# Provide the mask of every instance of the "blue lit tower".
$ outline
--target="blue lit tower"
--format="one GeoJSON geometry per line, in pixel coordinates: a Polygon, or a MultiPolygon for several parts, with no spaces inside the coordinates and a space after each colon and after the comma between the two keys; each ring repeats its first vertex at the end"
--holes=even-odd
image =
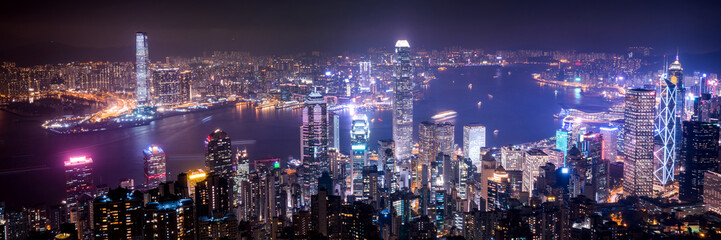
{"type": "Polygon", "coordinates": [[[367,116],[363,114],[354,115],[353,117],[351,129],[351,142],[352,182],[352,192],[356,199],[360,199],[363,195],[363,169],[367,161],[367,143],[370,132],[367,116]]]}
{"type": "Polygon", "coordinates": [[[394,63],[395,67],[393,89],[394,91],[392,104],[393,112],[393,138],[396,147],[395,158],[401,161],[408,160],[411,156],[411,150],[413,131],[413,95],[412,68],[410,47],[407,40],[397,40],[395,47],[395,54],[394,63]]]}
{"type": "Polygon", "coordinates": [[[137,32],[136,35],[136,85],[136,95],[138,104],[143,104],[148,103],[148,97],[149,93],[148,84],[148,74],[149,60],[147,40],[147,33],[143,32],[137,32]]]}
{"type": "Polygon", "coordinates": [[[658,108],[657,127],[657,135],[661,142],[661,146],[654,154],[656,160],[660,163],[660,167],[654,171],[654,175],[663,185],[674,181],[674,172],[676,164],[676,143],[678,138],[679,124],[683,111],[683,86],[681,78],[681,66],[677,59],[670,66],[666,75],[661,79],[660,90],[660,104],[658,108]]]}
{"type": "Polygon", "coordinates": [[[152,145],[143,150],[144,158],[144,169],[146,181],[146,186],[150,188],[156,188],[161,183],[166,182],[166,159],[164,151],[159,146],[152,145]]]}

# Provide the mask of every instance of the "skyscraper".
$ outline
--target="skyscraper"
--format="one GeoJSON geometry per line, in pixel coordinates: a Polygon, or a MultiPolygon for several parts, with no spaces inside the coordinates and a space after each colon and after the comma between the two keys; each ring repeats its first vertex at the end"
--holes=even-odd
{"type": "Polygon", "coordinates": [[[66,206],[71,207],[76,206],[78,198],[84,194],[88,194],[92,196],[94,186],[92,176],[92,166],[93,160],[85,156],[79,157],[72,157],[67,161],[64,162],[65,169],[66,189],[66,206]]]}
{"type": "Polygon", "coordinates": [[[301,156],[301,160],[303,167],[303,198],[305,202],[309,202],[311,195],[315,194],[317,190],[317,180],[324,171],[329,171],[327,159],[327,151],[329,143],[329,116],[327,108],[327,103],[319,92],[314,91],[309,94],[302,112],[302,126],[300,126],[301,156]]]}
{"type": "Polygon", "coordinates": [[[624,179],[623,188],[626,196],[651,196],[653,183],[653,145],[655,109],[655,92],[651,90],[641,89],[629,89],[626,94],[624,116],[625,120],[624,135],[624,153],[626,157],[624,164],[624,179]]]}
{"type": "Polygon", "coordinates": [[[394,61],[395,69],[394,74],[393,91],[394,91],[392,104],[393,112],[393,138],[396,148],[395,155],[395,159],[401,161],[408,160],[411,156],[411,150],[413,131],[413,93],[412,68],[410,46],[407,40],[397,40],[395,47],[395,54],[394,61]]]}
{"type": "Polygon", "coordinates": [[[156,202],[148,203],[143,211],[144,219],[144,233],[145,239],[186,239],[188,240],[195,239],[195,222],[193,202],[190,198],[170,201],[156,202]]]}
{"type": "Polygon", "coordinates": [[[206,167],[210,174],[216,174],[221,177],[225,178],[229,182],[233,181],[235,174],[235,165],[232,159],[231,139],[225,132],[220,129],[216,129],[208,136],[205,143],[207,148],[206,155],[206,167]]]}
{"type": "Polygon", "coordinates": [[[455,130],[455,126],[451,123],[446,122],[437,124],[436,131],[436,145],[438,149],[437,152],[445,154],[451,156],[455,156],[454,148],[455,142],[454,143],[455,134],[454,136],[455,130]]]}
{"type": "Polygon", "coordinates": [[[93,207],[93,226],[94,239],[140,239],[143,235],[143,214],[142,210],[143,202],[143,195],[139,192],[133,192],[124,188],[117,188],[109,191],[106,195],[100,196],[94,200],[93,207]]]}
{"type": "Polygon", "coordinates": [[[137,32],[136,35],[136,85],[136,96],[138,104],[144,104],[148,102],[149,98],[148,80],[149,70],[148,72],[149,64],[148,48],[147,39],[147,33],[143,32],[137,32]]]}
{"type": "Polygon", "coordinates": [[[679,199],[684,201],[695,202],[702,201],[704,192],[704,172],[709,171],[715,171],[719,165],[719,146],[718,142],[719,138],[719,126],[715,124],[691,121],[685,121],[683,124],[683,134],[680,151],[680,157],[683,162],[684,168],[679,177],[679,199]]]}
{"type": "Polygon", "coordinates": [[[301,139],[301,159],[303,163],[310,161],[319,161],[327,149],[328,145],[329,132],[328,129],[328,116],[327,105],[321,94],[316,91],[314,91],[308,95],[308,99],[306,101],[306,105],[303,109],[302,114],[301,139]]]}
{"type": "Polygon", "coordinates": [[[618,128],[614,127],[600,127],[599,129],[603,139],[602,155],[602,159],[608,160],[615,163],[618,149],[617,143],[618,135],[618,128]]]}
{"type": "Polygon", "coordinates": [[[470,124],[463,127],[463,153],[466,158],[470,158],[474,165],[479,166],[481,159],[480,152],[480,148],[486,147],[486,130],[485,126],[478,124],[470,124]]]}
{"type": "Polygon", "coordinates": [[[153,82],[156,100],[155,101],[157,105],[164,106],[174,106],[184,104],[190,102],[190,79],[189,72],[182,72],[177,68],[163,68],[161,69],[157,69],[153,71],[153,82]]]}
{"type": "MultiPolygon", "coordinates": [[[[438,150],[436,138],[437,131],[436,128],[437,126],[434,122],[424,121],[419,124],[419,133],[418,151],[419,165],[425,165],[430,166],[431,161],[433,161],[438,153],[438,150]]],[[[395,148],[398,149],[398,146],[395,148]]]]}
{"type": "Polygon", "coordinates": [[[568,146],[569,142],[569,135],[568,131],[561,129],[560,129],[556,131],[556,149],[563,152],[564,154],[564,159],[568,152],[569,148],[568,146]]]}
{"type": "Polygon", "coordinates": [[[658,127],[658,136],[661,141],[661,146],[654,154],[661,166],[654,171],[654,175],[663,185],[673,181],[676,162],[676,151],[677,133],[680,129],[678,124],[679,120],[678,111],[677,107],[682,106],[677,104],[677,101],[683,101],[683,95],[679,98],[678,94],[682,94],[679,88],[682,80],[676,76],[676,68],[680,68],[680,64],[676,65],[679,62],[676,60],[669,69],[668,76],[661,78],[660,91],[660,103],[658,111],[658,127]]]}
{"type": "Polygon", "coordinates": [[[352,182],[352,194],[359,200],[363,195],[363,191],[364,187],[363,182],[363,170],[366,165],[368,160],[367,155],[367,142],[370,134],[367,116],[363,114],[354,115],[353,117],[351,129],[351,140],[352,182]]]}
{"type": "Polygon", "coordinates": [[[166,181],[166,162],[164,150],[159,147],[154,145],[152,145],[147,148],[143,150],[144,158],[144,164],[145,180],[146,186],[150,188],[154,188],[158,187],[158,184],[166,181]]]}

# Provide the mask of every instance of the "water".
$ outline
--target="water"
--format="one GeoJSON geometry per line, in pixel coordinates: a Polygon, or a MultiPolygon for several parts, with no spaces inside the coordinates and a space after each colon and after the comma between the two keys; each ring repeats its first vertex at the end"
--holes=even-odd
{"type": "MultiPolygon", "coordinates": [[[[142,149],[151,144],[156,144],[166,151],[169,180],[174,180],[178,173],[196,168],[202,168],[204,164],[204,138],[215,129],[220,128],[227,132],[235,143],[245,143],[251,159],[277,157],[286,159],[290,156],[298,158],[300,150],[299,128],[301,121],[300,110],[268,111],[257,111],[246,105],[167,118],[144,126],[83,135],[57,135],[48,133],[39,127],[40,120],[24,120],[5,112],[0,112],[0,200],[11,206],[58,203],[64,196],[63,162],[72,156],[86,155],[94,159],[95,184],[103,183],[115,188],[121,178],[133,178],[139,185],[143,180],[143,166],[142,149]]],[[[423,90],[425,98],[414,103],[414,134],[417,139],[417,123],[428,120],[440,111],[452,110],[458,113],[454,121],[456,125],[456,144],[462,146],[462,125],[477,122],[486,125],[488,146],[500,146],[534,141],[553,136],[559,124],[552,115],[560,110],[559,103],[576,104],[586,101],[576,90],[541,87],[531,78],[531,73],[541,71],[541,66],[512,66],[501,69],[501,77],[495,78],[497,67],[472,67],[453,69],[437,73],[438,79],[431,81],[430,86],[423,90]],[[493,130],[498,130],[498,135],[494,137],[493,130]],[[481,108],[476,104],[482,100],[481,108]],[[470,82],[472,89],[467,88],[470,82]]],[[[371,124],[370,149],[376,149],[378,139],[392,138],[391,111],[379,111],[367,114],[374,119],[371,124]]],[[[344,111],[341,115],[341,151],[349,152],[350,113],[344,111]]]]}

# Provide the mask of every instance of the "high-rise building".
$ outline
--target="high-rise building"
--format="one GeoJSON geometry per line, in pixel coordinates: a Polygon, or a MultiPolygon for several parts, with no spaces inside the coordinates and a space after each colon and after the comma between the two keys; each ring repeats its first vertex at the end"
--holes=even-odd
{"type": "Polygon", "coordinates": [[[233,180],[235,176],[235,165],[232,158],[231,140],[227,133],[226,133],[220,129],[217,129],[210,133],[206,139],[205,144],[207,148],[206,153],[206,169],[212,174],[216,174],[224,178],[229,181],[233,180]]]}
{"type": "Polygon", "coordinates": [[[95,239],[139,239],[143,237],[143,195],[139,192],[133,192],[124,188],[111,189],[106,195],[95,198],[93,205],[93,231],[95,239]]]}
{"type": "Polygon", "coordinates": [[[480,153],[480,148],[486,147],[486,130],[485,126],[478,124],[470,124],[463,127],[463,153],[466,158],[470,158],[473,163],[477,166],[480,165],[481,158],[480,153]]]}
{"type": "Polygon", "coordinates": [[[144,215],[144,222],[143,226],[145,239],[171,239],[190,240],[195,239],[195,221],[193,203],[192,199],[181,199],[177,200],[158,202],[152,202],[147,204],[143,211],[144,215]]]}
{"type": "MultiPolygon", "coordinates": [[[[435,123],[428,121],[424,121],[419,124],[419,133],[418,131],[419,139],[418,155],[419,161],[419,165],[425,165],[430,166],[430,164],[436,157],[438,153],[437,138],[437,126],[435,123]]],[[[398,146],[395,147],[398,149],[398,146]]]]}
{"type": "Polygon", "coordinates": [[[693,202],[698,202],[703,200],[704,196],[704,173],[707,171],[715,171],[719,166],[719,126],[716,124],[692,121],[685,121],[683,124],[683,134],[680,151],[680,157],[683,162],[684,168],[679,177],[679,199],[684,201],[693,202]]]}
{"type": "Polygon", "coordinates": [[[328,130],[328,114],[326,101],[323,98],[319,92],[314,91],[308,95],[308,98],[302,112],[301,141],[301,160],[304,164],[309,161],[320,161],[328,146],[329,131],[328,130]]]}
{"type": "Polygon", "coordinates": [[[65,200],[68,207],[72,207],[76,205],[78,199],[81,195],[86,194],[92,195],[94,186],[92,176],[92,165],[93,161],[91,158],[84,156],[74,157],[64,162],[65,169],[66,191],[67,196],[65,200]]]}
{"type": "Polygon", "coordinates": [[[229,193],[230,189],[226,179],[216,174],[209,174],[204,181],[198,182],[195,187],[195,198],[196,216],[199,217],[218,218],[223,216],[230,211],[230,197],[229,193]]]}
{"type": "Polygon", "coordinates": [[[144,163],[145,181],[146,187],[151,188],[156,188],[161,183],[166,182],[166,163],[165,152],[159,146],[152,145],[147,148],[143,150],[144,158],[144,163]]]}
{"type": "Polygon", "coordinates": [[[704,173],[704,177],[703,200],[706,211],[712,211],[718,214],[721,214],[721,173],[713,171],[707,171],[704,173]]]}
{"type": "Polygon", "coordinates": [[[137,32],[136,35],[136,85],[136,96],[138,104],[144,104],[148,102],[149,98],[149,94],[148,81],[149,73],[148,69],[150,60],[149,61],[147,38],[147,33],[143,32],[137,32]]]}
{"type": "Polygon", "coordinates": [[[525,156],[522,184],[524,192],[528,192],[530,197],[534,189],[535,182],[539,175],[539,168],[549,162],[550,157],[543,150],[539,149],[533,149],[526,151],[525,156]]]}
{"type": "Polygon", "coordinates": [[[568,152],[569,146],[568,148],[569,140],[569,135],[568,131],[561,129],[560,129],[556,131],[556,149],[563,152],[564,157],[564,159],[568,152]]]}
{"type": "Polygon", "coordinates": [[[165,106],[175,106],[184,104],[190,102],[191,97],[190,86],[190,71],[181,72],[178,68],[162,68],[153,70],[153,79],[152,77],[155,101],[156,105],[165,106]]]}
{"type": "Polygon", "coordinates": [[[410,159],[412,147],[413,125],[413,92],[412,69],[411,55],[410,46],[407,40],[397,40],[395,47],[394,64],[395,66],[393,88],[394,93],[392,102],[393,114],[393,138],[396,148],[395,155],[395,159],[399,161],[404,161],[410,159]]]}
{"type": "Polygon", "coordinates": [[[680,98],[676,95],[681,94],[679,87],[683,87],[681,81],[675,74],[676,68],[680,68],[680,64],[676,65],[678,59],[669,69],[669,75],[662,77],[660,85],[660,103],[658,111],[657,121],[658,137],[661,142],[661,146],[654,154],[655,158],[660,164],[659,168],[654,171],[655,177],[664,185],[674,180],[674,172],[676,163],[677,131],[680,131],[677,107],[683,105],[678,105],[677,101],[684,101],[683,95],[680,98]]]}
{"type": "Polygon", "coordinates": [[[617,146],[618,132],[618,128],[614,127],[600,127],[599,129],[603,139],[602,154],[602,159],[608,160],[611,162],[615,162],[617,157],[618,145],[617,146]]]}
{"type": "Polygon", "coordinates": [[[367,116],[363,114],[359,114],[354,116],[353,115],[350,137],[351,135],[351,158],[352,170],[352,193],[359,201],[363,194],[364,187],[363,182],[363,169],[368,163],[367,150],[368,140],[370,132],[367,116]]]}
{"type": "Polygon", "coordinates": [[[455,129],[454,124],[447,122],[437,124],[436,131],[436,145],[438,149],[438,153],[441,153],[452,156],[455,156],[455,144],[454,140],[455,136],[455,129]]]}
{"type": "MultiPolygon", "coordinates": [[[[501,165],[505,170],[509,171],[513,171],[517,170],[524,171],[525,155],[525,151],[521,149],[514,146],[505,146],[501,148],[501,165]]],[[[480,165],[476,165],[476,167],[480,167],[480,165]]]]}
{"type": "Polygon", "coordinates": [[[509,176],[507,172],[501,168],[494,172],[492,177],[487,180],[488,192],[487,206],[486,209],[488,211],[501,210],[507,210],[509,207],[509,202],[510,197],[509,193],[510,187],[509,176]]]}
{"type": "Polygon", "coordinates": [[[651,90],[641,89],[629,89],[626,94],[625,101],[624,117],[625,121],[624,132],[624,152],[625,156],[624,167],[624,179],[623,188],[626,196],[652,196],[653,176],[653,170],[654,129],[655,107],[655,92],[651,90]]]}

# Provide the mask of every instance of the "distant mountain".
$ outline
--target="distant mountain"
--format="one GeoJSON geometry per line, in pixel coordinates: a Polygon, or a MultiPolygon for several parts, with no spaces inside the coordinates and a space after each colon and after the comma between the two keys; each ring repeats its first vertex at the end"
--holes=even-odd
{"type": "Polygon", "coordinates": [[[29,66],[41,64],[63,63],[75,61],[134,61],[134,52],[133,47],[129,46],[125,47],[109,48],[86,48],[73,46],[51,42],[45,42],[8,49],[0,50],[0,61],[8,61],[15,62],[20,66],[29,66]]]}
{"type": "MultiPolygon", "coordinates": [[[[20,66],[29,66],[43,64],[65,63],[75,61],[135,61],[135,55],[134,45],[123,46],[119,47],[101,48],[80,47],[52,42],[44,42],[6,49],[0,50],[0,61],[8,61],[17,63],[20,66]]],[[[202,50],[190,49],[180,46],[162,43],[151,43],[149,51],[151,61],[164,61],[166,56],[202,56],[202,50]]]]}

